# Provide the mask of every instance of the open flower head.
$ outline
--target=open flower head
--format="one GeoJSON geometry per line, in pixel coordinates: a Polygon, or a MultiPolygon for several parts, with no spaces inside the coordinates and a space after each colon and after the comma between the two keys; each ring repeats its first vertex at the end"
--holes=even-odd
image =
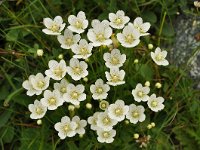
{"type": "Polygon", "coordinates": [[[136,88],[132,90],[132,94],[136,102],[137,101],[138,102],[145,101],[143,102],[148,101],[149,97],[148,95],[150,91],[150,88],[145,86],[144,88],[141,83],[138,83],[136,86],[136,88]]]}
{"type": "Polygon", "coordinates": [[[161,65],[165,66],[169,65],[169,63],[166,59],[167,53],[167,51],[163,50],[162,52],[161,50],[158,46],[155,50],[155,52],[151,52],[151,57],[153,60],[157,65],[161,65]]]}
{"type": "Polygon", "coordinates": [[[129,22],[130,19],[127,15],[126,17],[124,11],[120,10],[119,10],[115,13],[117,14],[111,13],[109,13],[110,26],[117,29],[120,29],[124,28],[124,25],[129,22]]]}
{"type": "Polygon", "coordinates": [[[106,19],[106,21],[99,22],[98,20],[93,20],[92,23],[93,28],[89,29],[87,35],[88,39],[91,41],[93,46],[96,47],[103,45],[109,45],[113,42],[112,41],[110,38],[112,34],[112,29],[113,28],[109,27],[109,23],[106,19]]]}
{"type": "Polygon", "coordinates": [[[54,83],[54,90],[58,90],[60,93],[62,97],[66,92],[67,94],[67,85],[69,84],[67,80],[63,79],[59,82],[61,83],[54,83]]]}
{"type": "Polygon", "coordinates": [[[143,106],[139,105],[139,106],[134,105],[136,104],[132,104],[129,106],[129,110],[127,114],[126,113],[126,118],[130,120],[131,123],[136,124],[138,122],[142,122],[144,121],[146,117],[144,113],[145,110],[143,106]]]}
{"type": "Polygon", "coordinates": [[[110,90],[110,86],[106,84],[105,85],[102,79],[98,79],[95,83],[93,86],[93,84],[90,86],[90,90],[92,94],[93,99],[98,100],[102,99],[106,99],[108,94],[107,92],[110,90]]]}
{"type": "Polygon", "coordinates": [[[77,127],[77,123],[70,120],[71,119],[67,116],[65,116],[61,118],[61,122],[56,123],[54,126],[54,127],[56,130],[57,132],[58,130],[58,135],[60,138],[61,139],[65,139],[67,137],[71,137],[75,136],[76,132],[77,131],[75,131],[77,127]]]}
{"type": "Polygon", "coordinates": [[[122,66],[123,66],[123,64],[126,60],[126,56],[125,54],[121,54],[119,50],[118,49],[114,49],[110,52],[112,53],[104,53],[103,57],[106,62],[105,65],[109,68],[118,67],[118,68],[122,66]]]}
{"type": "Polygon", "coordinates": [[[112,143],[114,140],[115,135],[116,137],[116,130],[113,130],[113,129],[109,131],[106,131],[100,128],[100,129],[97,130],[97,136],[98,134],[97,140],[101,143],[112,143]]]}
{"type": "Polygon", "coordinates": [[[97,126],[97,122],[98,116],[100,112],[96,112],[92,115],[94,116],[87,117],[89,118],[87,120],[90,125],[90,127],[92,130],[96,130],[100,127],[97,126]]]}
{"type": "Polygon", "coordinates": [[[92,54],[92,50],[93,46],[92,43],[88,43],[85,39],[81,39],[79,42],[79,44],[75,44],[71,47],[72,51],[75,55],[72,56],[75,58],[79,59],[83,58],[81,59],[86,59],[90,57],[92,54]]]}
{"type": "Polygon", "coordinates": [[[105,72],[107,80],[108,80],[107,84],[114,86],[120,85],[125,83],[124,79],[125,75],[125,71],[123,70],[119,70],[119,68],[112,68],[111,67],[110,72],[105,71],[107,72],[105,72]]]}
{"type": "Polygon", "coordinates": [[[138,30],[136,29],[131,25],[126,25],[128,26],[125,26],[122,32],[123,33],[118,33],[117,36],[118,41],[120,42],[122,46],[129,48],[131,48],[137,46],[139,44],[140,40],[139,37],[140,39],[140,34],[138,30]]]}
{"type": "Polygon", "coordinates": [[[65,49],[69,49],[81,39],[79,38],[81,38],[79,34],[77,34],[73,35],[72,31],[68,29],[65,29],[64,34],[65,35],[58,35],[57,40],[58,38],[59,43],[61,44],[61,48],[65,49]]]}
{"type": "Polygon", "coordinates": [[[104,129],[102,130],[108,131],[112,129],[114,125],[115,125],[119,122],[118,121],[110,118],[107,111],[103,112],[102,112],[98,114],[97,123],[97,125],[98,127],[104,129]]]}
{"type": "Polygon", "coordinates": [[[31,77],[30,80],[32,86],[35,90],[42,91],[48,88],[49,84],[49,82],[50,78],[48,76],[44,77],[45,76],[41,73],[37,73],[36,75],[31,77]]]}
{"type": "Polygon", "coordinates": [[[75,130],[76,133],[81,134],[85,134],[85,128],[84,130],[85,126],[86,128],[87,122],[86,120],[80,120],[79,116],[74,116],[72,119],[72,121],[76,123],[77,125],[76,129],[75,130]]]}
{"type": "Polygon", "coordinates": [[[87,94],[83,93],[85,89],[85,87],[81,84],[80,84],[76,86],[70,83],[70,84],[67,85],[67,93],[64,94],[63,97],[66,102],[70,102],[71,103],[74,105],[80,105],[80,102],[85,100],[86,99],[86,95],[87,94]]]}
{"type": "Polygon", "coordinates": [[[63,20],[61,16],[56,16],[53,20],[50,18],[44,18],[43,20],[43,24],[45,25],[46,29],[41,30],[46,34],[51,35],[60,35],[62,30],[64,29],[65,25],[65,23],[63,23],[63,20]]]}
{"type": "Polygon", "coordinates": [[[67,67],[65,62],[64,60],[60,60],[60,62],[58,62],[55,60],[50,60],[48,64],[49,68],[49,69],[45,71],[45,74],[49,77],[55,80],[60,80],[65,76],[67,71],[67,67]]]}
{"type": "Polygon", "coordinates": [[[152,94],[149,99],[147,103],[149,108],[153,111],[156,112],[160,111],[160,110],[164,109],[164,104],[163,106],[164,98],[162,97],[156,97],[156,95],[154,94],[152,94]]]}
{"type": "Polygon", "coordinates": [[[70,29],[70,30],[79,34],[85,32],[83,31],[87,28],[88,24],[88,20],[87,20],[84,12],[83,11],[79,11],[81,12],[78,12],[77,16],[71,15],[68,17],[68,21],[70,25],[69,27],[68,25],[68,29],[70,29]]]}
{"type": "Polygon", "coordinates": [[[125,105],[124,101],[122,100],[117,100],[114,104],[110,104],[108,108],[108,114],[111,119],[114,119],[118,121],[118,122],[124,120],[125,118],[125,116],[129,110],[129,106],[125,105]]]}
{"type": "Polygon", "coordinates": [[[61,96],[60,92],[57,90],[55,90],[51,92],[50,90],[46,90],[45,92],[44,90],[44,96],[41,100],[41,103],[45,106],[50,110],[53,110],[58,109],[56,108],[60,106],[63,105],[63,98],[61,96]]]}
{"type": "Polygon", "coordinates": [[[34,104],[29,104],[28,107],[29,111],[31,112],[30,117],[32,119],[39,119],[43,118],[47,110],[47,107],[43,105],[42,104],[40,101],[36,100],[35,99],[34,104]]]}
{"type": "Polygon", "coordinates": [[[81,79],[82,78],[86,77],[88,75],[88,71],[87,70],[88,66],[87,63],[86,63],[83,61],[79,61],[79,60],[75,58],[71,58],[69,64],[69,66],[67,68],[67,72],[72,78],[72,79],[76,81],[81,79]]]}

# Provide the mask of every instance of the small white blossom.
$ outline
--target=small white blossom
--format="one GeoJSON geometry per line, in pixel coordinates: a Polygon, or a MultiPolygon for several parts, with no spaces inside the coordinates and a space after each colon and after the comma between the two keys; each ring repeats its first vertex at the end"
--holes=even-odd
{"type": "Polygon", "coordinates": [[[109,13],[110,26],[117,29],[120,29],[124,28],[124,25],[129,22],[130,19],[127,15],[126,17],[124,11],[120,10],[119,10],[115,13],[117,14],[111,13],[109,13]]]}
{"type": "Polygon", "coordinates": [[[140,17],[138,17],[134,20],[133,25],[131,22],[130,25],[132,24],[135,28],[136,29],[140,32],[140,36],[145,36],[150,34],[148,33],[147,33],[150,28],[150,23],[148,22],[143,23],[143,19],[140,17]]]}
{"type": "Polygon", "coordinates": [[[125,119],[125,116],[129,110],[129,106],[125,105],[124,101],[122,100],[117,100],[114,104],[110,104],[108,108],[108,114],[111,119],[114,119],[118,121],[119,122],[125,119]]]}
{"type": "Polygon", "coordinates": [[[37,56],[43,56],[44,52],[43,49],[37,49],[37,56]]]}
{"type": "Polygon", "coordinates": [[[34,78],[34,75],[30,75],[28,80],[25,80],[22,85],[24,89],[28,90],[27,91],[26,93],[28,96],[32,96],[36,94],[36,95],[40,95],[42,92],[42,90],[38,90],[34,89],[32,83],[31,82],[31,78],[34,78]]]}
{"type": "Polygon", "coordinates": [[[70,84],[67,85],[67,94],[66,92],[63,96],[66,102],[69,102],[73,104],[74,105],[79,105],[80,103],[80,101],[84,101],[86,99],[86,95],[87,94],[83,93],[85,89],[85,87],[81,84],[80,84],[76,86],[70,83],[70,84]]]}
{"type": "Polygon", "coordinates": [[[123,66],[123,64],[126,60],[126,56],[125,54],[121,54],[119,50],[118,49],[114,49],[110,52],[112,53],[104,53],[103,58],[106,62],[105,65],[109,68],[118,67],[118,68],[122,66],[123,66]]]}
{"type": "Polygon", "coordinates": [[[63,105],[63,100],[59,91],[58,90],[54,90],[52,93],[50,90],[46,90],[45,92],[44,90],[44,98],[41,99],[41,103],[45,106],[50,110],[53,110],[58,109],[56,108],[60,106],[63,105]]]}
{"type": "Polygon", "coordinates": [[[110,72],[105,71],[107,72],[105,72],[107,80],[108,80],[107,84],[114,86],[120,85],[125,83],[124,79],[125,75],[125,71],[123,70],[119,70],[119,68],[112,68],[111,67],[110,72]]]}
{"type": "Polygon", "coordinates": [[[160,110],[164,109],[164,104],[163,106],[164,98],[162,97],[156,97],[156,95],[154,94],[152,94],[149,99],[147,103],[149,108],[153,111],[156,112],[160,111],[160,110]]]}
{"type": "Polygon", "coordinates": [[[83,61],[79,61],[79,60],[75,58],[71,58],[69,64],[69,65],[66,70],[67,70],[67,72],[72,78],[72,79],[76,81],[81,79],[82,78],[86,77],[88,75],[88,71],[87,70],[88,66],[87,63],[86,63],[83,61]]]}
{"type": "Polygon", "coordinates": [[[68,29],[69,29],[74,32],[79,33],[79,34],[84,32],[85,28],[86,29],[88,25],[88,20],[87,20],[84,12],[83,11],[79,11],[81,12],[78,12],[77,16],[71,15],[68,17],[68,21],[70,25],[69,27],[68,25],[68,29]]]}
{"type": "Polygon", "coordinates": [[[43,20],[43,24],[45,25],[46,29],[41,30],[46,34],[51,35],[60,35],[62,30],[64,29],[65,25],[65,23],[63,23],[63,20],[61,16],[56,16],[53,20],[50,18],[44,18],[43,20]]]}
{"type": "Polygon", "coordinates": [[[30,104],[29,103],[28,108],[31,113],[30,118],[33,119],[38,119],[43,118],[47,110],[47,109],[48,108],[43,105],[42,104],[40,101],[36,100],[35,99],[34,104],[30,104]]]}
{"type": "Polygon", "coordinates": [[[132,90],[132,94],[136,102],[137,101],[138,102],[145,101],[143,102],[148,101],[149,97],[147,94],[149,94],[150,90],[150,88],[145,86],[144,88],[141,83],[138,83],[136,86],[136,88],[132,90]]]}
{"type": "Polygon", "coordinates": [[[72,31],[68,29],[65,29],[64,34],[65,35],[59,35],[57,38],[60,44],[61,44],[61,48],[65,49],[69,49],[81,39],[79,38],[81,38],[79,34],[77,34],[73,35],[72,31]]]}
{"type": "Polygon", "coordinates": [[[90,86],[90,90],[92,94],[93,99],[97,100],[102,99],[106,99],[108,94],[107,92],[110,90],[110,86],[106,84],[105,85],[102,79],[98,79],[95,83],[96,84],[93,84],[90,86]]]}
{"type": "Polygon", "coordinates": [[[151,52],[151,57],[153,60],[157,65],[161,65],[165,66],[169,65],[169,62],[165,59],[167,55],[167,51],[163,50],[162,52],[161,50],[158,46],[155,50],[155,52],[151,52]]]}
{"type": "Polygon", "coordinates": [[[92,50],[93,46],[92,43],[88,43],[85,39],[81,39],[79,42],[79,44],[75,44],[71,47],[72,51],[75,55],[72,57],[79,59],[85,59],[89,58],[92,54],[92,50]]]}
{"type": "Polygon", "coordinates": [[[97,130],[98,129],[97,122],[98,116],[100,112],[96,112],[92,115],[94,116],[87,117],[89,118],[87,120],[90,125],[90,128],[93,130],[97,130]]]}
{"type": "Polygon", "coordinates": [[[104,129],[102,130],[108,131],[112,129],[114,125],[116,125],[118,123],[117,120],[111,119],[109,116],[107,111],[103,112],[100,112],[98,115],[97,122],[96,122],[98,127],[104,129]]]}
{"type": "Polygon", "coordinates": [[[65,139],[67,137],[71,137],[75,136],[76,132],[75,130],[77,127],[77,123],[70,120],[71,119],[67,116],[65,116],[61,118],[61,122],[59,122],[54,125],[54,128],[58,131],[58,135],[60,138],[61,139],[65,139]]]}
{"type": "Polygon", "coordinates": [[[30,80],[32,86],[35,90],[42,91],[48,88],[49,84],[49,82],[50,78],[48,76],[44,77],[43,74],[40,73],[36,74],[37,75],[31,77],[30,80]]]}
{"type": "Polygon", "coordinates": [[[114,140],[113,136],[114,138],[116,135],[116,130],[113,130],[113,129],[109,131],[106,131],[102,129],[98,129],[97,132],[97,136],[98,134],[97,140],[101,143],[112,143],[114,140]]]}
{"type": "Polygon", "coordinates": [[[63,96],[63,94],[67,93],[67,85],[69,84],[67,80],[63,79],[62,79],[60,83],[54,83],[54,90],[56,90],[60,91],[61,96],[63,96]]]}
{"type": "Polygon", "coordinates": [[[126,25],[122,32],[123,33],[118,33],[117,36],[118,41],[120,42],[122,46],[129,48],[137,46],[139,44],[140,40],[139,37],[140,39],[140,34],[138,30],[136,29],[131,25],[126,25]]]}
{"type": "Polygon", "coordinates": [[[75,130],[76,133],[81,134],[85,134],[85,128],[84,130],[85,126],[86,128],[87,122],[86,120],[80,120],[79,116],[74,116],[72,119],[72,121],[76,123],[77,125],[76,129],[75,130]]]}
{"type": "Polygon", "coordinates": [[[47,76],[55,80],[60,80],[65,76],[67,71],[67,67],[65,62],[64,60],[60,60],[60,62],[58,62],[55,60],[50,60],[48,64],[49,68],[49,70],[46,70],[45,73],[47,76]]]}
{"type": "Polygon", "coordinates": [[[127,114],[126,113],[126,118],[130,120],[131,123],[136,124],[139,120],[139,122],[143,122],[144,121],[146,117],[144,113],[145,110],[143,106],[139,105],[139,106],[134,105],[136,104],[132,104],[129,106],[129,110],[127,114]]]}
{"type": "Polygon", "coordinates": [[[93,46],[96,47],[103,45],[109,45],[113,42],[112,41],[110,38],[112,34],[112,29],[113,28],[109,27],[109,22],[106,20],[105,20],[101,22],[97,20],[93,20],[92,23],[92,27],[94,28],[89,29],[87,35],[88,39],[91,41],[93,46]]]}

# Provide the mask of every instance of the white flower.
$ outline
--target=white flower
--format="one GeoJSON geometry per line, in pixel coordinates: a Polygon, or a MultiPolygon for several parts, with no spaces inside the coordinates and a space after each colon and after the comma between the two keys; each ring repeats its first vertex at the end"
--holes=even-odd
{"type": "Polygon", "coordinates": [[[71,58],[69,64],[69,65],[66,70],[67,70],[67,72],[72,78],[72,79],[76,81],[81,79],[82,78],[86,77],[88,75],[88,71],[87,70],[88,66],[87,63],[86,63],[83,61],[79,61],[79,60],[75,58],[71,58]]]}
{"type": "Polygon", "coordinates": [[[106,62],[105,65],[109,68],[118,67],[118,68],[122,66],[126,59],[126,55],[125,54],[121,54],[119,50],[118,49],[114,49],[110,52],[112,53],[104,53],[103,58],[106,62]]]}
{"type": "Polygon", "coordinates": [[[85,134],[85,128],[84,130],[85,126],[86,128],[87,122],[86,120],[80,120],[79,116],[74,116],[72,119],[72,121],[76,123],[77,125],[76,129],[75,130],[76,133],[81,134],[85,134]]]}
{"type": "Polygon", "coordinates": [[[93,20],[92,23],[93,28],[88,30],[87,36],[88,38],[92,43],[94,47],[100,46],[103,45],[109,45],[113,42],[112,41],[110,38],[112,34],[112,29],[113,28],[109,27],[109,22],[106,20],[105,20],[101,22],[97,20],[93,20]]]}
{"type": "Polygon", "coordinates": [[[31,77],[30,80],[32,86],[35,90],[42,91],[48,88],[49,84],[49,82],[50,78],[48,76],[44,77],[43,74],[40,73],[36,74],[37,75],[31,77]]]}
{"type": "Polygon", "coordinates": [[[89,58],[92,54],[91,52],[93,47],[92,44],[93,43],[89,43],[88,45],[88,43],[85,39],[81,39],[79,42],[79,44],[75,44],[71,47],[72,51],[75,55],[72,57],[76,58],[81,59],[79,58],[85,59],[89,58]]]}
{"type": "Polygon", "coordinates": [[[64,28],[65,27],[65,23],[63,23],[63,20],[61,16],[57,16],[53,19],[55,20],[53,20],[49,18],[44,18],[43,20],[43,24],[45,25],[46,29],[41,30],[46,34],[51,35],[57,35],[61,34],[61,32],[64,28]]]}
{"type": "Polygon", "coordinates": [[[155,52],[151,52],[151,57],[156,64],[159,65],[160,65],[166,66],[170,63],[165,59],[167,55],[167,51],[163,50],[162,52],[161,50],[158,46],[155,50],[155,52]]]}
{"type": "Polygon", "coordinates": [[[136,124],[139,120],[139,122],[143,122],[144,121],[146,117],[144,113],[145,110],[143,106],[139,105],[139,106],[134,105],[136,104],[132,104],[129,106],[129,110],[127,114],[126,113],[126,118],[130,120],[130,122],[136,124]]]}
{"type": "Polygon", "coordinates": [[[46,70],[45,73],[47,76],[55,80],[60,80],[65,76],[67,71],[67,67],[65,62],[64,60],[60,60],[59,64],[56,60],[50,60],[48,64],[49,68],[49,70],[46,70]]]}
{"type": "Polygon", "coordinates": [[[34,89],[31,82],[31,78],[34,78],[34,75],[30,75],[28,80],[25,80],[22,85],[24,89],[28,90],[27,91],[26,93],[28,96],[32,96],[36,94],[36,95],[40,95],[42,92],[42,90],[38,90],[34,89]]]}
{"type": "Polygon", "coordinates": [[[64,34],[65,35],[59,35],[57,38],[60,44],[61,44],[61,48],[65,49],[69,49],[81,39],[79,38],[81,38],[79,34],[73,35],[72,31],[68,29],[65,29],[64,34]]]}
{"type": "Polygon", "coordinates": [[[118,41],[120,42],[122,46],[129,48],[137,46],[139,44],[140,40],[139,37],[140,39],[140,34],[138,30],[133,27],[132,25],[127,25],[129,26],[125,26],[125,27],[122,32],[123,33],[118,33],[117,36],[118,41]]]}
{"type": "Polygon", "coordinates": [[[66,102],[69,102],[73,104],[74,105],[79,105],[80,103],[80,101],[84,101],[86,99],[86,95],[87,94],[83,93],[85,89],[85,87],[81,84],[80,84],[76,86],[70,83],[70,84],[67,85],[67,94],[66,92],[63,96],[66,102]]]}
{"type": "Polygon", "coordinates": [[[56,123],[54,126],[54,128],[58,131],[58,135],[61,139],[65,139],[67,137],[71,137],[75,136],[76,132],[75,129],[77,128],[77,124],[74,122],[69,120],[71,119],[67,116],[65,116],[61,118],[61,122],[56,123]]]}
{"type": "Polygon", "coordinates": [[[48,108],[43,105],[42,104],[40,101],[36,100],[35,99],[34,104],[30,104],[29,103],[28,108],[31,113],[30,118],[33,119],[38,119],[43,118],[47,110],[47,109],[48,108]]]}
{"type": "Polygon", "coordinates": [[[123,81],[125,76],[125,71],[123,70],[119,70],[119,68],[112,68],[111,67],[110,72],[105,71],[107,72],[105,72],[107,80],[108,80],[107,84],[114,86],[120,85],[125,83],[125,81],[123,81]]]}
{"type": "Polygon", "coordinates": [[[97,140],[101,143],[112,143],[114,140],[114,138],[112,138],[116,136],[116,130],[114,130],[106,131],[102,129],[98,129],[97,132],[97,136],[98,134],[97,140]]]}
{"type": "Polygon", "coordinates": [[[136,88],[132,90],[132,94],[136,102],[137,101],[138,102],[145,101],[143,102],[148,101],[149,97],[147,94],[149,94],[150,90],[150,88],[145,86],[144,88],[141,83],[138,83],[136,86],[136,88]]]}
{"type": "Polygon", "coordinates": [[[120,10],[118,10],[116,14],[112,13],[109,13],[110,26],[117,29],[122,29],[126,23],[128,23],[130,19],[127,15],[126,17],[124,11],[120,10]]]}
{"type": "Polygon", "coordinates": [[[79,11],[81,12],[78,12],[77,16],[71,15],[68,17],[68,21],[70,25],[69,27],[68,25],[68,29],[69,29],[74,32],[79,33],[79,34],[84,32],[85,28],[86,29],[88,25],[88,20],[87,20],[84,12],[83,11],[79,11]]]}
{"type": "Polygon", "coordinates": [[[90,87],[90,90],[92,94],[93,99],[97,100],[100,99],[106,99],[108,94],[107,92],[110,90],[110,86],[106,84],[105,85],[102,79],[98,79],[95,83],[93,86],[93,83],[90,87]]]}
{"type": "Polygon", "coordinates": [[[118,124],[117,123],[117,120],[111,119],[109,116],[107,111],[103,112],[100,112],[98,115],[97,122],[96,122],[98,127],[102,128],[103,130],[108,131],[112,129],[114,125],[118,124]]]}
{"type": "Polygon", "coordinates": [[[45,92],[44,90],[44,98],[41,99],[41,103],[45,106],[50,110],[53,110],[58,109],[56,108],[60,106],[63,105],[63,100],[61,96],[59,91],[58,90],[54,90],[52,93],[50,90],[46,90],[45,92]]]}
{"type": "MultiPolygon", "coordinates": [[[[145,36],[150,34],[148,33],[147,32],[150,28],[150,23],[148,22],[143,23],[143,19],[141,17],[137,17],[134,21],[133,26],[140,32],[140,36],[145,36]]],[[[130,24],[132,24],[131,22],[130,24]]]]}
{"type": "Polygon", "coordinates": [[[54,83],[54,90],[56,90],[60,91],[61,96],[63,96],[63,94],[67,93],[67,85],[69,84],[67,80],[63,79],[62,79],[60,83],[54,83]]]}
{"type": "Polygon", "coordinates": [[[111,119],[114,119],[118,121],[119,122],[125,119],[125,116],[129,110],[129,106],[125,105],[124,101],[122,100],[117,100],[114,104],[110,104],[108,108],[108,114],[111,119]]]}
{"type": "Polygon", "coordinates": [[[96,130],[100,127],[97,126],[97,122],[98,116],[100,112],[95,112],[93,115],[93,116],[88,117],[87,122],[88,120],[88,122],[91,126],[89,127],[93,130],[96,130]]]}
{"type": "Polygon", "coordinates": [[[160,111],[160,110],[164,109],[164,104],[163,106],[164,98],[162,97],[157,97],[157,99],[155,94],[152,94],[149,99],[147,103],[149,108],[153,111],[156,112],[160,111]]]}

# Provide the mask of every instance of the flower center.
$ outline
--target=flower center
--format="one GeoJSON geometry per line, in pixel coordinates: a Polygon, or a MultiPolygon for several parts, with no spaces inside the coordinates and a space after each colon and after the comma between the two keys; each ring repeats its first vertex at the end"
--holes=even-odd
{"type": "Polygon", "coordinates": [[[55,32],[59,32],[60,27],[58,25],[54,24],[53,24],[50,29],[51,31],[55,32]]]}
{"type": "Polygon", "coordinates": [[[80,54],[83,55],[87,55],[88,54],[88,50],[84,47],[80,49],[80,54]]]}
{"type": "Polygon", "coordinates": [[[82,69],[81,68],[77,66],[78,67],[74,67],[73,70],[74,73],[80,75],[82,71],[82,69]]]}
{"type": "Polygon", "coordinates": [[[64,87],[62,87],[60,91],[63,93],[66,93],[66,88],[64,87]]]}
{"type": "Polygon", "coordinates": [[[122,24],[122,19],[120,18],[116,18],[114,22],[114,23],[118,25],[122,24]]]}
{"type": "Polygon", "coordinates": [[[133,111],[132,115],[134,119],[135,118],[138,118],[139,116],[139,115],[138,111],[133,111]]]}
{"type": "Polygon", "coordinates": [[[130,35],[125,36],[125,42],[131,44],[133,42],[134,38],[132,34],[128,34],[130,35]]]}
{"type": "Polygon", "coordinates": [[[63,131],[66,133],[70,131],[70,126],[68,124],[63,127],[63,131]]]}
{"type": "Polygon", "coordinates": [[[119,64],[119,59],[116,57],[112,57],[111,60],[111,64],[115,65],[119,64]]]}
{"type": "Polygon", "coordinates": [[[123,114],[122,108],[118,108],[116,110],[115,108],[115,113],[118,117],[119,116],[123,114]]]}
{"type": "Polygon", "coordinates": [[[70,46],[74,44],[74,42],[72,38],[66,38],[65,43],[65,44],[70,46]]]}
{"type": "Polygon", "coordinates": [[[114,82],[119,82],[120,80],[119,76],[117,75],[111,75],[111,81],[114,82]]]}
{"type": "Polygon", "coordinates": [[[157,107],[158,106],[158,102],[155,100],[154,99],[151,103],[152,108],[153,107],[157,107]]]}
{"type": "Polygon", "coordinates": [[[72,99],[78,99],[79,93],[75,91],[73,91],[70,96],[71,96],[72,99]]]}
{"type": "Polygon", "coordinates": [[[110,124],[110,118],[109,117],[105,117],[103,120],[103,123],[106,125],[110,124]]]}
{"type": "Polygon", "coordinates": [[[56,99],[53,97],[48,100],[50,106],[51,105],[56,105],[56,99]]]}
{"type": "Polygon", "coordinates": [[[103,88],[102,87],[98,87],[96,90],[96,91],[98,94],[102,94],[103,92],[103,88]]]}
{"type": "Polygon", "coordinates": [[[40,81],[38,82],[37,83],[37,87],[39,88],[43,88],[45,85],[44,81],[40,81]]]}
{"type": "Polygon", "coordinates": [[[159,54],[157,54],[155,58],[157,61],[160,61],[164,59],[163,55],[159,54]]]}
{"type": "Polygon", "coordinates": [[[74,25],[76,28],[81,29],[82,27],[82,23],[80,21],[76,21],[74,25]]]}
{"type": "Polygon", "coordinates": [[[144,92],[142,91],[138,91],[137,94],[137,96],[141,98],[142,96],[143,98],[144,92]]]}
{"type": "Polygon", "coordinates": [[[102,134],[104,138],[108,138],[110,136],[109,132],[105,131],[104,130],[103,134],[102,134]]]}
{"type": "Polygon", "coordinates": [[[43,113],[44,112],[42,108],[38,107],[35,109],[36,114],[39,115],[43,113]]]}
{"type": "Polygon", "coordinates": [[[58,67],[59,68],[54,69],[54,74],[58,77],[62,77],[63,72],[62,68],[58,67]]]}
{"type": "Polygon", "coordinates": [[[103,42],[105,39],[104,34],[100,33],[96,35],[97,42],[98,41],[103,42]]]}

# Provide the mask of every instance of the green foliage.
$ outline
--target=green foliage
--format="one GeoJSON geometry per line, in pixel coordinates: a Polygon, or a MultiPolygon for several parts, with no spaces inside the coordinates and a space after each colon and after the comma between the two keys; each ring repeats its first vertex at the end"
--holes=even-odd
{"type": "MultiPolygon", "coordinates": [[[[199,99],[200,95],[199,91],[193,89],[193,84],[185,72],[187,68],[185,66],[178,68],[172,65],[166,69],[158,68],[150,61],[149,51],[147,48],[147,43],[152,43],[157,46],[161,43],[166,45],[171,44],[175,35],[173,22],[177,15],[178,10],[182,13],[186,13],[195,14],[191,9],[193,3],[186,0],[177,1],[173,0],[128,0],[124,1],[116,0],[93,0],[89,1],[83,0],[74,1],[68,0],[64,1],[60,0],[50,0],[46,1],[34,0],[20,0],[16,1],[6,1],[0,2],[0,69],[0,137],[1,149],[39,150],[54,149],[66,149],[73,150],[82,149],[86,150],[95,149],[117,149],[130,150],[139,149],[139,145],[133,138],[133,134],[137,132],[141,135],[151,135],[151,139],[147,149],[157,150],[170,149],[184,149],[193,150],[200,146],[200,131],[199,126],[200,120],[199,99]],[[122,86],[124,92],[116,92],[117,88],[110,93],[109,100],[119,97],[124,99],[131,103],[133,99],[130,92],[138,82],[144,83],[148,79],[151,83],[151,90],[161,95],[166,99],[165,106],[165,110],[155,115],[149,111],[147,113],[153,120],[146,119],[145,122],[136,125],[123,123],[117,126],[117,136],[115,140],[112,144],[101,144],[96,141],[96,134],[87,128],[87,134],[80,138],[77,136],[64,140],[60,140],[53,128],[54,123],[59,121],[62,116],[70,114],[66,105],[54,112],[56,113],[49,112],[43,120],[43,124],[40,126],[34,121],[29,118],[30,113],[28,111],[27,106],[35,100],[36,96],[30,97],[26,96],[21,87],[22,82],[31,74],[35,74],[38,72],[44,72],[47,68],[47,62],[52,59],[57,59],[58,55],[62,53],[67,63],[73,54],[68,51],[62,50],[55,37],[45,35],[40,31],[43,27],[42,23],[42,19],[46,17],[53,17],[57,15],[63,16],[65,23],[69,14],[75,14],[82,9],[86,14],[88,19],[92,19],[96,18],[101,19],[107,18],[108,13],[116,11],[120,9],[124,10],[131,20],[137,16],[142,16],[145,21],[149,21],[152,26],[150,32],[152,36],[149,38],[143,38],[143,45],[133,49],[127,49],[121,50],[129,57],[124,66],[125,71],[133,76],[126,77],[126,85],[122,86]],[[44,50],[44,57],[37,57],[36,52],[39,48],[44,50]],[[146,126],[151,122],[156,122],[156,127],[149,131],[146,126]],[[156,89],[153,85],[157,82],[161,82],[164,87],[160,89],[156,89]],[[131,63],[135,59],[140,59],[138,64],[131,63]]],[[[92,56],[90,60],[89,66],[91,73],[88,77],[89,80],[86,84],[86,89],[89,89],[89,85],[95,81],[100,75],[106,71],[103,60],[92,56]]],[[[93,114],[93,110],[83,110],[75,112],[80,115],[85,119],[89,116],[93,114]]],[[[93,53],[102,58],[103,52],[108,51],[108,48],[103,48],[93,53]]],[[[89,95],[87,101],[82,103],[80,107],[84,108],[86,103],[91,101],[91,95],[89,95]]],[[[98,107],[98,103],[94,103],[95,107],[98,107]]]]}

